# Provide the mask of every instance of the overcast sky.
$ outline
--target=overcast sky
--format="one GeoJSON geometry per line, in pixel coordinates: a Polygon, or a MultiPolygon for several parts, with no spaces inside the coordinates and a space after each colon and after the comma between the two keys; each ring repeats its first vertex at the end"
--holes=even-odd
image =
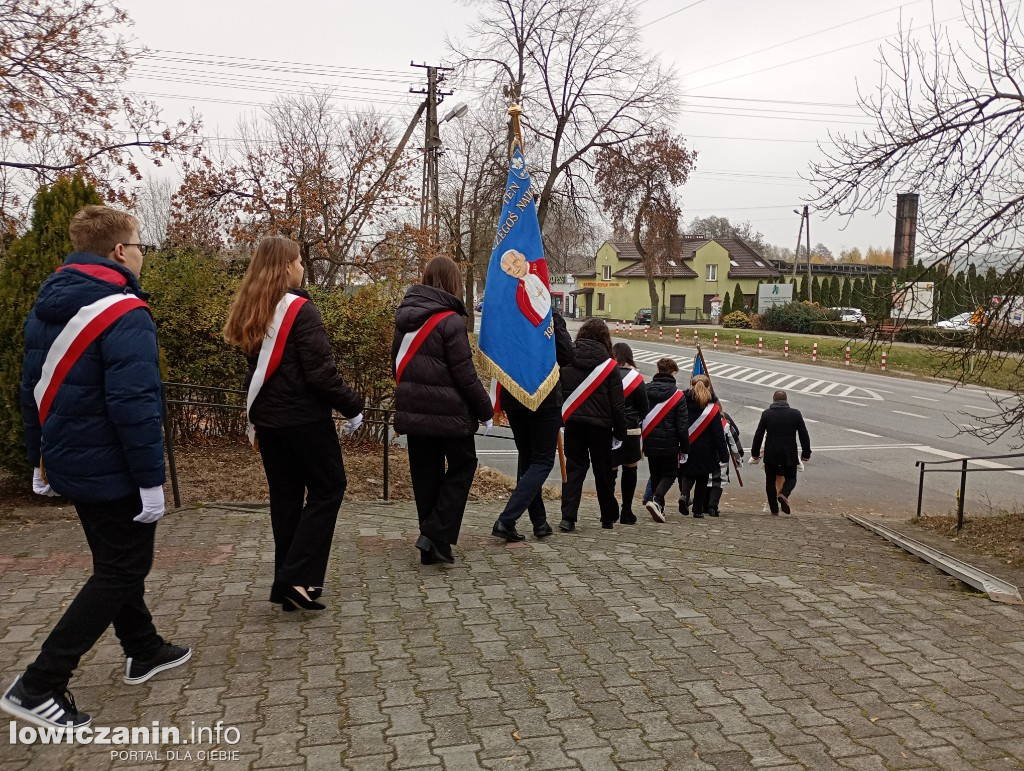
{"type": "MultiPolygon", "coordinates": [[[[862,0],[858,2],[777,0],[637,0],[645,46],[676,67],[685,103],[677,127],[699,153],[697,172],[681,190],[685,219],[715,214],[737,221],[749,220],[772,243],[795,248],[799,217],[791,212],[810,191],[801,179],[831,132],[857,132],[866,120],[855,108],[858,84],[867,91],[879,83],[878,47],[899,25],[924,28],[934,19],[947,22],[954,37],[967,36],[958,0],[862,0]]],[[[422,70],[410,69],[409,62],[444,63],[446,33],[461,38],[474,10],[452,0],[380,0],[369,2],[310,0],[288,3],[265,0],[177,0],[174,4],[121,0],[135,22],[134,37],[158,56],[138,60],[130,88],[148,94],[171,116],[187,113],[190,105],[203,115],[208,136],[234,137],[238,118],[280,93],[301,90],[301,83],[331,84],[353,108],[374,107],[406,125],[420,97],[409,96],[408,87],[422,85],[422,70]],[[205,64],[217,56],[290,63],[261,65],[254,61],[233,61],[248,70],[215,68],[205,64]],[[296,73],[297,65],[333,67],[309,76],[296,73]]],[[[836,254],[845,247],[892,246],[894,201],[889,201],[882,216],[860,215],[849,221],[814,216],[811,225],[812,242],[824,242],[836,254]]],[[[455,96],[474,107],[471,93],[455,96]]]]}

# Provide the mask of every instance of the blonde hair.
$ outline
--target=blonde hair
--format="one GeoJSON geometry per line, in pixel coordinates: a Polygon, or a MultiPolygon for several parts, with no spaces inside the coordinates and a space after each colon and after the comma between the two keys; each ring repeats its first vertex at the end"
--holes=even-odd
{"type": "Polygon", "coordinates": [[[711,388],[710,379],[705,375],[698,375],[691,379],[690,384],[694,399],[701,408],[705,407],[713,398],[711,388]]]}
{"type": "Polygon", "coordinates": [[[130,240],[139,227],[138,220],[132,215],[103,205],[87,205],[75,215],[70,223],[69,232],[75,252],[85,252],[105,257],[119,244],[130,240]]]}
{"type": "Polygon", "coordinates": [[[288,265],[300,256],[298,245],[289,239],[281,236],[271,236],[263,239],[259,244],[243,279],[229,313],[223,332],[225,341],[238,347],[248,355],[256,355],[262,345],[277,305],[288,289],[288,265]]]}

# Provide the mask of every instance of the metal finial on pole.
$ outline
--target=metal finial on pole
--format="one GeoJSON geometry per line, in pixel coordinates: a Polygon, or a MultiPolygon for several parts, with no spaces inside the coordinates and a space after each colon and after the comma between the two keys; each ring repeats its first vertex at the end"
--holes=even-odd
{"type": "Polygon", "coordinates": [[[508,108],[508,113],[511,117],[513,135],[518,142],[522,150],[523,145],[520,123],[520,116],[523,111],[518,103],[513,102],[508,108]]]}

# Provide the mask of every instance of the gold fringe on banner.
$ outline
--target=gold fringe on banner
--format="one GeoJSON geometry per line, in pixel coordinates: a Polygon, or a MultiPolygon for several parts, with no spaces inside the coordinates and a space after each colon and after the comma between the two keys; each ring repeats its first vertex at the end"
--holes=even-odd
{"type": "Polygon", "coordinates": [[[533,394],[529,393],[513,381],[512,377],[490,358],[481,351],[479,355],[480,370],[498,380],[501,387],[518,401],[530,410],[536,410],[557,384],[559,379],[560,370],[556,362],[552,371],[541,383],[533,394]]]}

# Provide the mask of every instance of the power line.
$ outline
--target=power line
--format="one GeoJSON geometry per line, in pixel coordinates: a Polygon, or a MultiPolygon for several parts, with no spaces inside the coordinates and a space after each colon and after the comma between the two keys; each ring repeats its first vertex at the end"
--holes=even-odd
{"type": "Polygon", "coordinates": [[[731,101],[752,102],[809,106],[854,109],[860,109],[860,105],[855,103],[836,103],[774,99],[767,99],[751,97],[730,97],[713,95],[693,94],[684,94],[683,98],[692,98],[731,101]]]}
{"type": "Polygon", "coordinates": [[[695,0],[697,1],[676,10],[645,24],[641,25],[637,29],[643,29],[680,13],[701,4],[707,0],[695,0]]]}

